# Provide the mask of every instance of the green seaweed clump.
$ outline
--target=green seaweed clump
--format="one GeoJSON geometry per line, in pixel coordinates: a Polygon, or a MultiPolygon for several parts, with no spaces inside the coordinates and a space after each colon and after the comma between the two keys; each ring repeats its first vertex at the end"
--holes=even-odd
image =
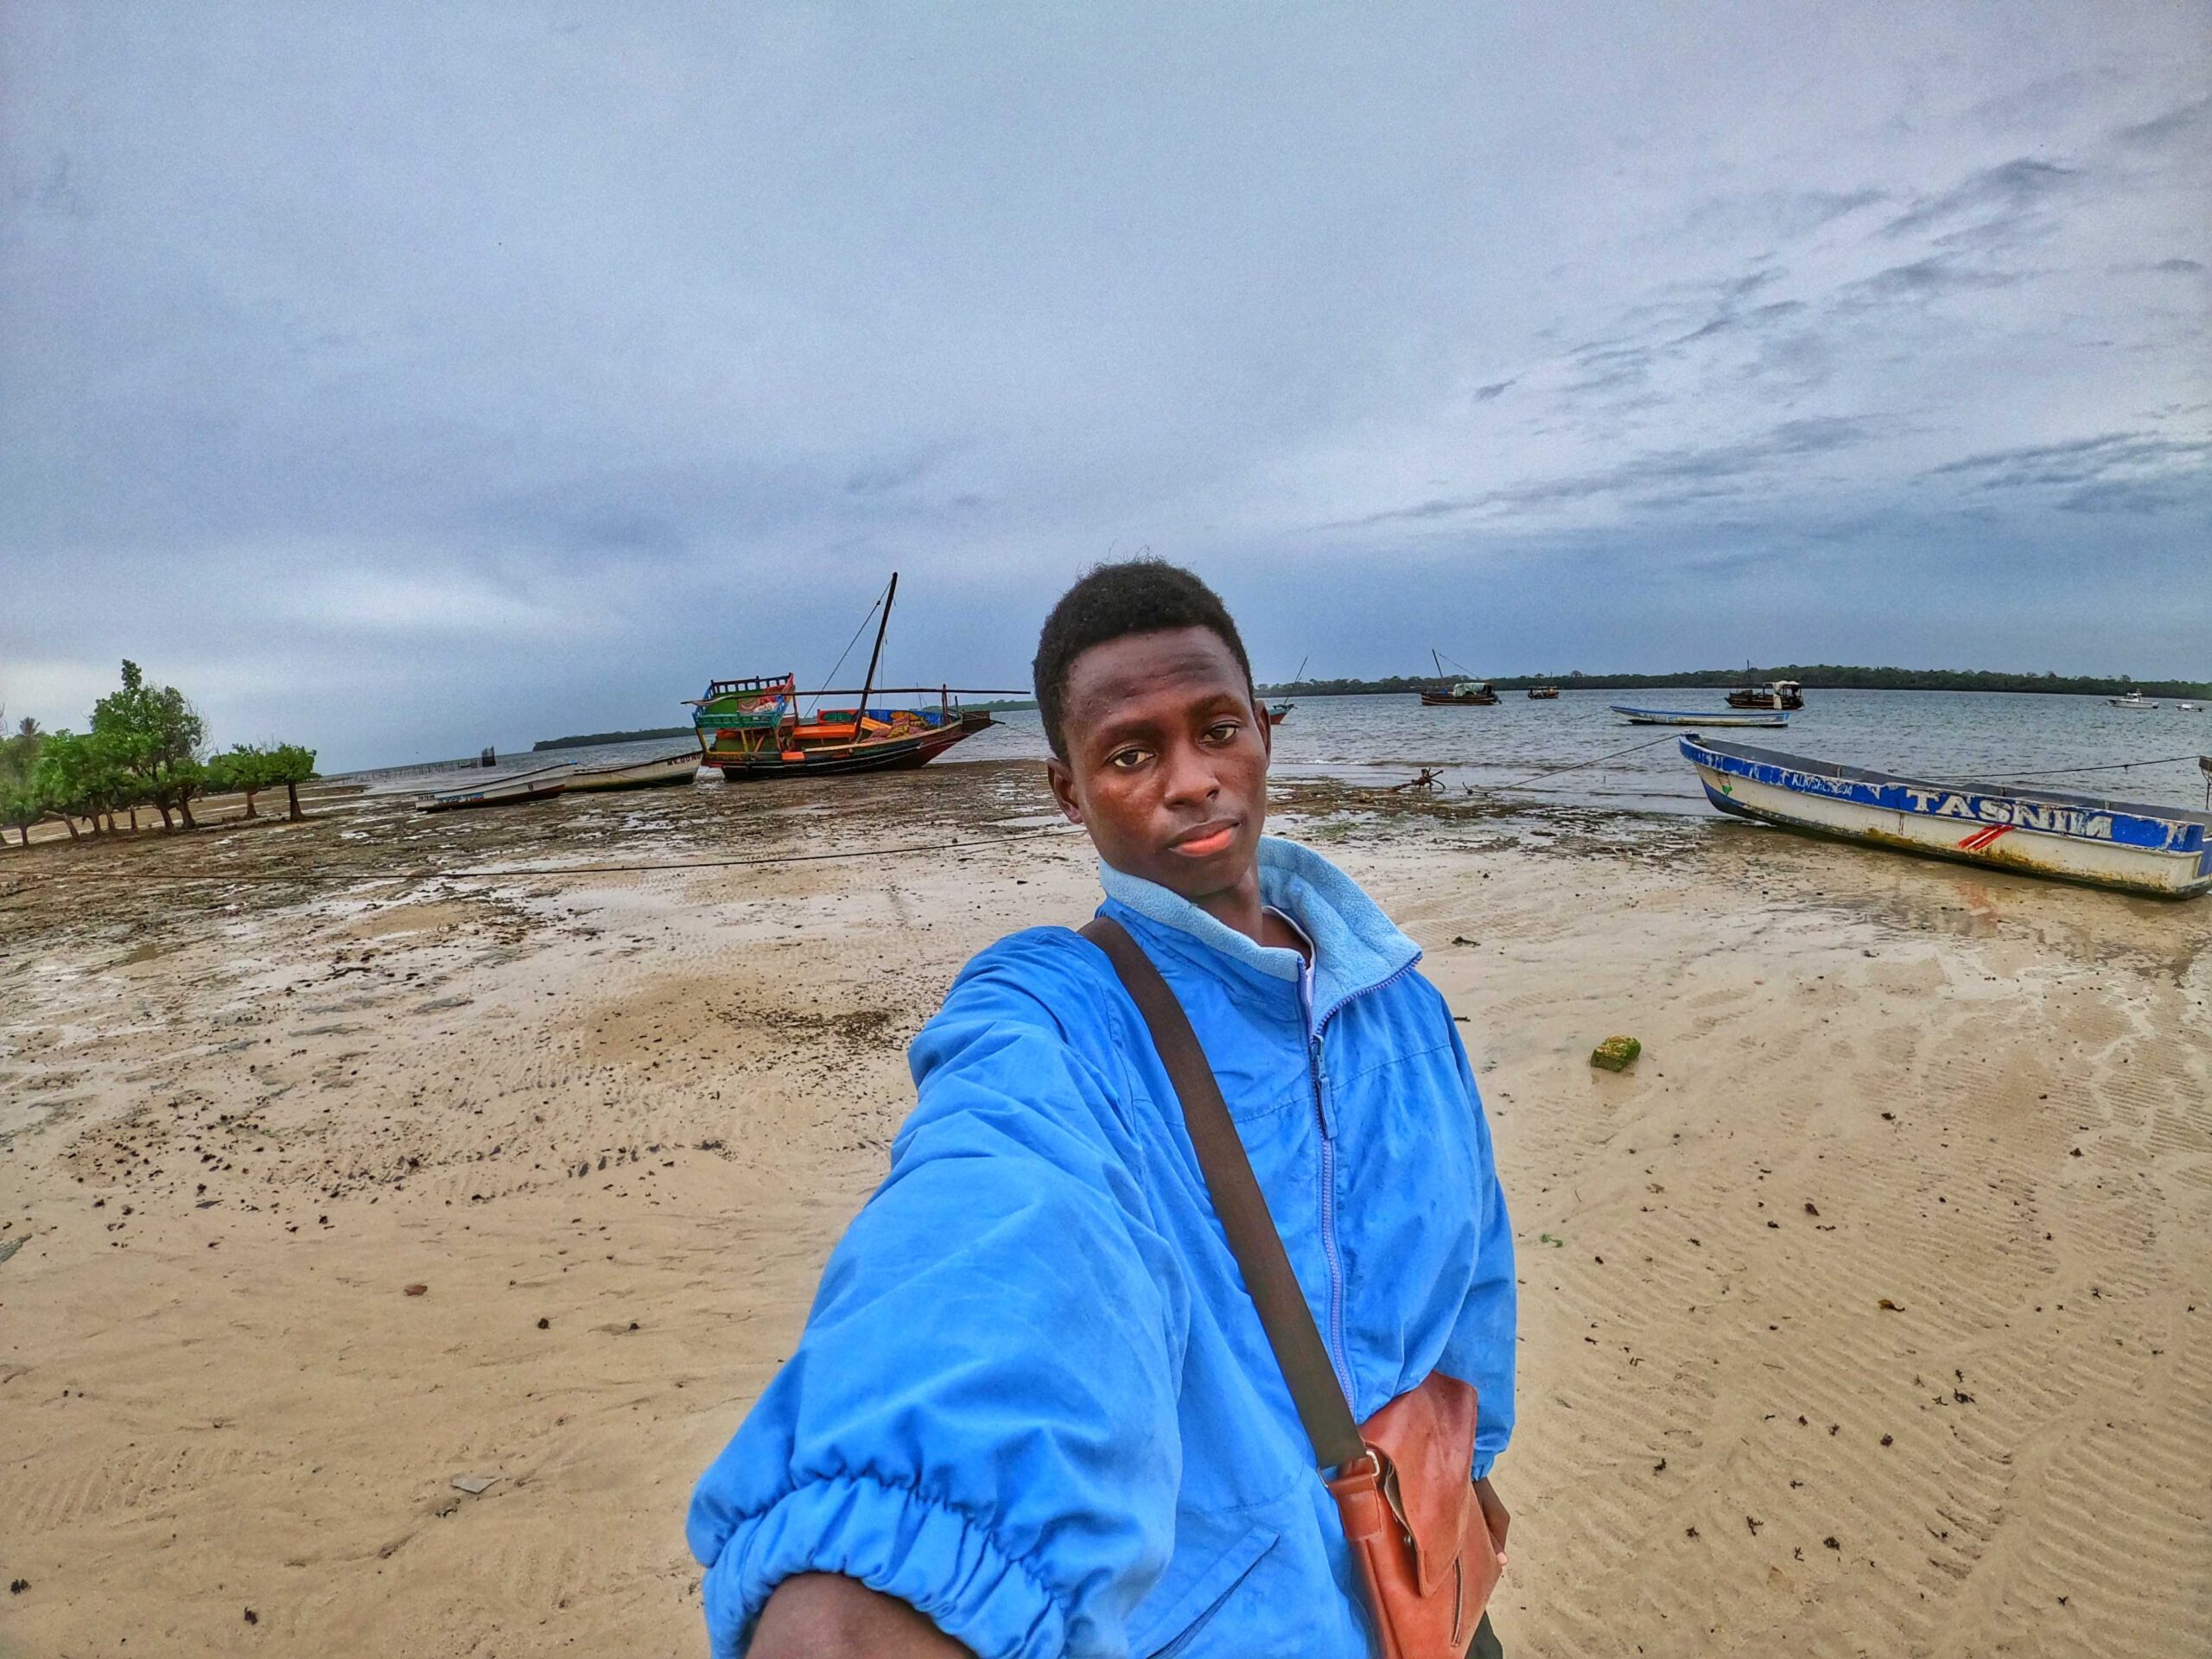
{"type": "Polygon", "coordinates": [[[1594,1048],[1589,1059],[1592,1066],[1617,1072],[1624,1071],[1641,1053],[1641,1042],[1634,1037],[1616,1035],[1607,1038],[1594,1048]]]}

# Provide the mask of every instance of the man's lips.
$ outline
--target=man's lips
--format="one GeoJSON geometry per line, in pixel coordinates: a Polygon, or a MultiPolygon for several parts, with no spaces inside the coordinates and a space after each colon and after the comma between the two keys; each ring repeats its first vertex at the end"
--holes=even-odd
{"type": "Polygon", "coordinates": [[[1227,849],[1234,840],[1239,825],[1233,820],[1217,820],[1197,826],[1176,837],[1168,843],[1170,850],[1185,856],[1202,857],[1212,855],[1227,849]]]}

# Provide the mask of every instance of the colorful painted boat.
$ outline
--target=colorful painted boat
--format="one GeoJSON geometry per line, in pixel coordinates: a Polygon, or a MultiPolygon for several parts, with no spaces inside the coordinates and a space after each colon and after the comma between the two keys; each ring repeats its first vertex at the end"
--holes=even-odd
{"type": "Polygon", "coordinates": [[[567,785],[568,792],[626,790],[690,785],[696,779],[702,761],[696,750],[688,748],[679,753],[639,761],[577,769],[567,785]]]}
{"type": "Polygon", "coordinates": [[[839,689],[801,694],[793,675],[712,681],[702,698],[691,701],[702,765],[720,769],[730,782],[793,776],[831,776],[919,767],[953,746],[995,722],[986,710],[963,710],[953,687],[877,687],[874,682],[899,580],[895,572],[881,601],[882,614],[858,703],[849,708],[821,708],[821,697],[853,695],[839,689]],[[896,708],[873,704],[871,696],[914,694],[937,697],[936,707],[896,708]],[[812,711],[801,712],[803,695],[816,699],[812,711]]]}
{"type": "Polygon", "coordinates": [[[1295,707],[1294,702],[1287,700],[1267,705],[1263,711],[1270,728],[1281,725],[1295,707]]]}
{"type": "Polygon", "coordinates": [[[1691,735],[1680,740],[1681,752],[1698,772],[1710,802],[1723,812],[1789,829],[1902,851],[2162,897],[2190,897],[2212,890],[2212,814],[2037,789],[1931,781],[1691,735]]]}
{"type": "Polygon", "coordinates": [[[1780,710],[1756,710],[1688,711],[1658,709],[1618,704],[1609,706],[1612,711],[1624,716],[1631,724],[1703,728],[1783,728],[1788,725],[1789,713],[1780,710]]]}
{"type": "Polygon", "coordinates": [[[576,768],[566,762],[489,779],[467,786],[435,793],[421,810],[431,812],[509,804],[551,798],[565,791],[576,768]]]}

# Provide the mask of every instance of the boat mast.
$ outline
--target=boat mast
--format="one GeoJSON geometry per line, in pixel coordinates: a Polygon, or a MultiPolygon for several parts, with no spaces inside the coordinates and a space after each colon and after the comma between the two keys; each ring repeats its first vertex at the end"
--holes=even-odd
{"type": "Polygon", "coordinates": [[[856,714],[853,741],[857,744],[864,735],[868,702],[880,660],[880,653],[896,591],[898,572],[892,575],[862,689],[860,705],[856,714]]]}
{"type": "Polygon", "coordinates": [[[1432,647],[1432,658],[1435,666],[1438,677],[1440,681],[1445,680],[1446,677],[1442,667],[1440,657],[1435,647],[1432,647]]]}

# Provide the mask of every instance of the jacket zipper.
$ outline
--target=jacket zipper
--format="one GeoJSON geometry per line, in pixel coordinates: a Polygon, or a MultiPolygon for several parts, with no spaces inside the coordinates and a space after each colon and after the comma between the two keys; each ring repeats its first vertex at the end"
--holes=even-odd
{"type": "MultiPolygon", "coordinates": [[[[1344,1328],[1345,1290],[1336,1229],[1335,1181],[1335,1123],[1327,1102],[1325,1048],[1325,1023],[1352,999],[1349,996],[1331,1007],[1318,1022],[1314,1018],[1311,963],[1301,969],[1300,990],[1308,1030],[1309,1071],[1320,1135],[1321,1237],[1328,1276],[1328,1324],[1325,1342],[1334,1370],[1349,1405],[1357,1415],[1357,1401],[1349,1367],[1348,1349],[1344,1328]]],[[[1416,963],[1412,962],[1355,995],[1380,990],[1413,969],[1416,963]]]]}
{"type": "Polygon", "coordinates": [[[1309,964],[1302,972],[1300,988],[1308,1025],[1309,1073],[1321,1139],[1319,1166],[1321,1240],[1328,1278],[1328,1321],[1325,1339],[1332,1365],[1347,1402],[1357,1410],[1344,1333],[1344,1284],[1336,1229],[1335,1183],[1335,1126],[1327,1102],[1323,1031],[1313,1020],[1312,971],[1309,964]]]}

